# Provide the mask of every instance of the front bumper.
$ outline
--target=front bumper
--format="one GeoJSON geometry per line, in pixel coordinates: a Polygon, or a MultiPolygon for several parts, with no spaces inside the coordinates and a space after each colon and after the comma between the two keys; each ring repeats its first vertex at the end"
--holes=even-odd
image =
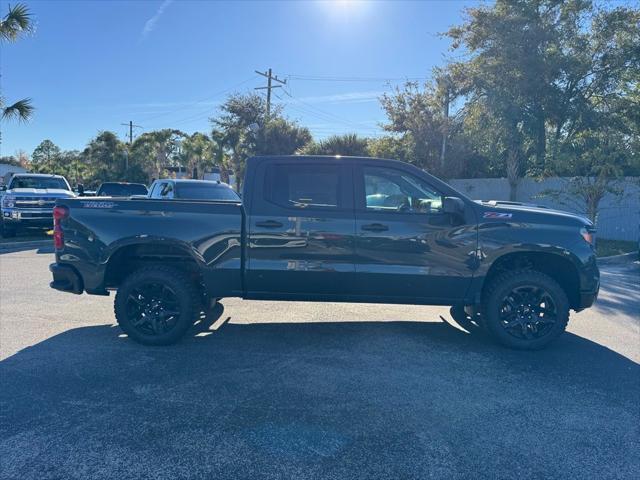
{"type": "Polygon", "coordinates": [[[579,300],[579,304],[576,309],[576,312],[590,307],[594,304],[597,299],[599,291],[599,280],[597,285],[594,291],[580,291],[579,300]]]}
{"type": "Polygon", "coordinates": [[[53,228],[53,218],[51,209],[28,209],[2,208],[2,220],[7,226],[11,226],[14,228],[22,227],[27,228],[53,228]]]}
{"type": "Polygon", "coordinates": [[[68,265],[56,263],[52,263],[49,268],[53,275],[53,280],[50,284],[50,287],[62,291],[77,294],[82,294],[84,289],[82,278],[74,268],[68,265]]]}

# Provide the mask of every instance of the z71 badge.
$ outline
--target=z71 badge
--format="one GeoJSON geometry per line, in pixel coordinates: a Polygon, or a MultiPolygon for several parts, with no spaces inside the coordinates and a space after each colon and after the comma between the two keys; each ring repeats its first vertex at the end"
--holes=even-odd
{"type": "Polygon", "coordinates": [[[486,212],[483,214],[483,218],[498,219],[508,219],[512,218],[512,214],[510,213],[498,212],[486,212]]]}

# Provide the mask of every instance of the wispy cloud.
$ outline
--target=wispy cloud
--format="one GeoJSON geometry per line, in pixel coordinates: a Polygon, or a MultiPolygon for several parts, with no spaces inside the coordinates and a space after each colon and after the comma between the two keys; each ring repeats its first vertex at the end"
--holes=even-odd
{"type": "Polygon", "coordinates": [[[158,20],[163,14],[166,9],[174,0],[163,0],[163,1],[153,16],[146,21],[141,34],[141,38],[145,38],[152,32],[155,27],[158,20]]]}

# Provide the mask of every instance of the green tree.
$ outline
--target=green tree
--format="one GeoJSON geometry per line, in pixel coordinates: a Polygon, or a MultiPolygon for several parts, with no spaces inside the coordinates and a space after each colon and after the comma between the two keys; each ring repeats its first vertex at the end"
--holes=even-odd
{"type": "Polygon", "coordinates": [[[164,129],[159,131],[145,132],[136,139],[131,147],[130,158],[133,163],[132,167],[146,172],[149,181],[163,177],[165,173],[165,169],[170,166],[180,166],[180,150],[181,142],[187,137],[182,131],[174,129],[164,129]]]}
{"type": "Polygon", "coordinates": [[[300,153],[308,155],[331,155],[354,156],[368,156],[368,139],[361,137],[354,133],[350,133],[343,135],[334,135],[318,142],[312,142],[300,150],[300,153]]]}
{"type": "MultiPolygon", "coordinates": [[[[228,151],[228,157],[225,167],[235,175],[237,189],[240,190],[247,158],[253,154],[255,142],[255,135],[259,128],[266,123],[266,101],[260,96],[256,94],[232,94],[220,108],[220,116],[211,119],[214,129],[222,132],[222,143],[228,151]]],[[[277,108],[272,114],[272,118],[280,115],[277,108]]]]}
{"type": "Polygon", "coordinates": [[[214,144],[208,136],[199,132],[196,132],[182,141],[181,150],[182,161],[186,169],[187,176],[191,178],[198,178],[202,179],[206,168],[213,166],[213,154],[214,144]]]}
{"type": "Polygon", "coordinates": [[[257,155],[291,155],[295,153],[311,142],[312,138],[310,131],[305,127],[301,127],[295,123],[281,117],[272,118],[254,133],[252,154],[257,155]]]}
{"type": "Polygon", "coordinates": [[[46,139],[39,144],[34,150],[31,157],[31,161],[32,167],[35,172],[46,173],[57,173],[61,165],[62,152],[61,149],[50,140],[46,139]]]}
{"type": "Polygon", "coordinates": [[[110,181],[122,181],[126,179],[126,170],[128,158],[127,146],[121,141],[120,141],[115,133],[108,131],[101,132],[93,139],[89,143],[82,153],[82,156],[87,167],[87,180],[90,185],[96,186],[103,182],[110,181]]]}
{"type": "MultiPolygon", "coordinates": [[[[13,7],[9,6],[8,11],[4,17],[0,20],[0,48],[4,42],[13,42],[25,35],[33,31],[32,16],[27,6],[23,4],[18,4],[13,7]]],[[[16,119],[20,121],[26,121],[30,119],[33,114],[34,108],[29,98],[19,100],[10,105],[6,105],[4,97],[0,96],[0,103],[1,119],[16,119]]]]}
{"type": "Polygon", "coordinates": [[[612,123],[611,109],[627,107],[637,111],[638,106],[628,105],[625,89],[636,89],[639,64],[640,24],[639,10],[626,7],[598,8],[589,0],[497,0],[493,5],[467,9],[467,20],[461,25],[451,29],[446,33],[453,41],[453,49],[464,49],[466,60],[448,65],[448,74],[467,104],[486,112],[485,117],[491,117],[493,126],[488,132],[493,137],[489,142],[500,146],[499,154],[514,179],[526,170],[541,174],[548,174],[557,154],[582,131],[612,123]]]}

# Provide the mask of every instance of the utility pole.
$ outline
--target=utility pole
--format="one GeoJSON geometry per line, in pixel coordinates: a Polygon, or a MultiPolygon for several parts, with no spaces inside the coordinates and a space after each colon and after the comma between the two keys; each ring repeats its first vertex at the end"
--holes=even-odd
{"type": "MultiPolygon", "coordinates": [[[[129,121],[128,123],[121,123],[121,125],[128,126],[129,128],[129,149],[131,148],[133,137],[133,129],[136,128],[143,128],[142,126],[136,125],[133,124],[133,121],[129,121]]],[[[129,157],[129,152],[128,149],[125,153],[125,178],[126,176],[128,171],[129,157]]]]}
{"type": "Polygon", "coordinates": [[[143,128],[143,127],[138,125],[134,125],[132,121],[127,122],[129,123],[121,123],[121,125],[128,126],[129,128],[129,145],[133,144],[132,143],[133,135],[133,128],[143,128]]]}
{"type": "Polygon", "coordinates": [[[443,79],[441,83],[441,87],[444,88],[443,111],[444,123],[443,127],[442,146],[441,150],[440,161],[441,175],[443,175],[445,170],[445,163],[447,144],[448,137],[449,131],[449,125],[450,91],[451,86],[451,82],[448,76],[443,79]]]}
{"type": "Polygon", "coordinates": [[[275,88],[280,88],[284,85],[286,85],[286,80],[282,80],[272,75],[272,70],[270,67],[267,72],[261,72],[256,70],[255,73],[256,73],[267,78],[267,86],[263,87],[256,87],[255,90],[267,89],[267,120],[270,116],[271,94],[271,90],[275,88]],[[272,85],[272,81],[278,82],[283,85],[272,85]]]}

